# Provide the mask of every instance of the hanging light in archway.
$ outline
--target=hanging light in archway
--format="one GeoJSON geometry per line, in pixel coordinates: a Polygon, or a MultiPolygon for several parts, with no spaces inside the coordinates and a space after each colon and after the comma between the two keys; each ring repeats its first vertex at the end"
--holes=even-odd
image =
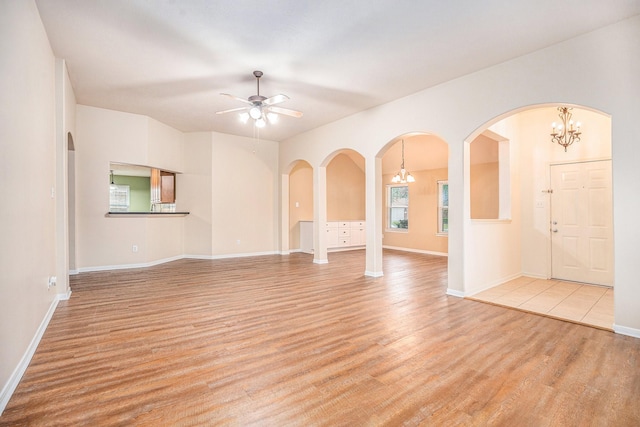
{"type": "Polygon", "coordinates": [[[402,147],[402,157],[401,168],[399,172],[392,178],[391,183],[410,183],[415,182],[415,178],[405,169],[404,160],[404,140],[401,141],[402,147]]]}
{"type": "Polygon", "coordinates": [[[572,117],[571,108],[567,107],[558,107],[558,111],[560,112],[559,116],[562,121],[561,124],[552,123],[552,131],[551,135],[553,143],[557,143],[564,147],[566,153],[568,146],[580,140],[581,130],[580,132],[581,124],[580,122],[573,123],[572,117]]]}

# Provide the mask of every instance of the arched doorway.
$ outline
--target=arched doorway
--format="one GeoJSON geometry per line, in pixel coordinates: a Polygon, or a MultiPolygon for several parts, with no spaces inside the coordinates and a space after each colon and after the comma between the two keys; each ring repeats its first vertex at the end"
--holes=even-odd
{"type": "Polygon", "coordinates": [[[382,217],[383,229],[383,248],[446,256],[448,251],[448,144],[436,135],[425,133],[412,133],[395,138],[385,147],[382,158],[382,187],[380,195],[383,203],[382,217]],[[396,182],[394,178],[404,163],[405,170],[415,178],[414,182],[396,182]]]}
{"type": "Polygon", "coordinates": [[[75,146],[72,134],[68,131],[67,138],[67,161],[68,187],[67,191],[68,197],[68,228],[69,274],[77,274],[75,238],[76,229],[75,224],[75,146]]]}
{"type": "MultiPolygon", "coordinates": [[[[613,270],[613,233],[606,239],[590,239],[586,233],[560,236],[573,224],[560,224],[559,215],[573,215],[572,220],[582,217],[600,221],[608,217],[613,227],[611,190],[600,187],[601,178],[606,177],[610,183],[611,172],[599,167],[611,161],[611,118],[607,115],[587,108],[573,107],[573,119],[583,123],[581,140],[566,148],[551,141],[552,122],[559,122],[557,105],[546,105],[526,108],[506,114],[479,129],[465,144],[465,243],[465,295],[481,295],[482,291],[512,280],[551,279],[562,281],[574,281],[578,279],[558,271],[556,262],[573,264],[580,269],[592,268],[613,270]],[[500,196],[510,197],[510,216],[496,218],[478,218],[473,216],[471,207],[483,187],[473,185],[473,162],[471,154],[479,136],[488,131],[500,136],[508,145],[508,157],[500,159],[510,162],[509,180],[510,194],[500,196]],[[577,182],[583,165],[598,166],[597,173],[584,172],[584,176],[598,177],[598,188],[590,190],[577,182]],[[605,207],[609,214],[597,213],[591,216],[578,205],[578,199],[583,191],[586,199],[605,207]],[[554,174],[570,180],[571,188],[562,189],[554,182],[554,174]],[[563,202],[559,197],[571,197],[563,202]],[[578,251],[583,254],[579,260],[578,251]]],[[[613,295],[611,294],[611,315],[605,327],[613,327],[613,295]]],[[[557,315],[559,308],[549,309],[548,315],[557,315]]],[[[597,303],[605,295],[603,291],[593,302],[597,303]]],[[[586,273],[580,282],[590,282],[586,273]]],[[[543,299],[546,287],[537,299],[543,299]]],[[[539,282],[535,286],[548,286],[539,282]]],[[[577,318],[569,318],[575,321],[582,321],[577,318]]]]}

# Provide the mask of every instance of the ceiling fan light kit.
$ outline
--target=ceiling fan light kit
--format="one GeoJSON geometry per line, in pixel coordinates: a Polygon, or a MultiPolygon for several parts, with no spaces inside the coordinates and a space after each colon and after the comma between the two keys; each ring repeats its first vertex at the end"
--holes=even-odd
{"type": "Polygon", "coordinates": [[[282,93],[268,98],[260,95],[260,79],[264,74],[260,71],[254,71],[253,74],[256,79],[257,87],[257,94],[245,99],[224,93],[222,95],[247,104],[246,107],[235,108],[217,112],[216,114],[224,114],[232,112],[240,112],[239,116],[241,123],[247,123],[250,119],[254,119],[254,125],[259,128],[265,127],[267,123],[276,124],[279,119],[279,114],[285,115],[297,118],[302,117],[303,113],[298,111],[274,106],[285,101],[290,98],[282,93]]]}

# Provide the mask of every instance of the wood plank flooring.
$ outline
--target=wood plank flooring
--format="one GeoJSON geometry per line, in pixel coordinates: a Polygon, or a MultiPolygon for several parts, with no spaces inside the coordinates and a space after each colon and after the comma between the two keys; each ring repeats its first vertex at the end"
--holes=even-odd
{"type": "Polygon", "coordinates": [[[59,305],[26,373],[0,419],[1,426],[229,425],[234,426],[375,426],[379,425],[640,426],[640,340],[593,328],[446,295],[446,258],[390,251],[384,253],[384,278],[364,278],[364,251],[330,253],[328,265],[313,264],[311,255],[269,256],[223,260],[183,260],[144,269],[79,274],[72,278],[73,297],[59,305]]]}

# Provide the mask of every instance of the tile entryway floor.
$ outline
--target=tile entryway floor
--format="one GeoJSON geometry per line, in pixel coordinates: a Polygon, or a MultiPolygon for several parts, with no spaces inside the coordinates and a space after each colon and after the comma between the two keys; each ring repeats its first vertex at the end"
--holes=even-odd
{"type": "Polygon", "coordinates": [[[613,289],[611,288],[566,281],[537,279],[523,276],[474,295],[467,298],[475,300],[513,308],[609,330],[613,330],[613,289]]]}

